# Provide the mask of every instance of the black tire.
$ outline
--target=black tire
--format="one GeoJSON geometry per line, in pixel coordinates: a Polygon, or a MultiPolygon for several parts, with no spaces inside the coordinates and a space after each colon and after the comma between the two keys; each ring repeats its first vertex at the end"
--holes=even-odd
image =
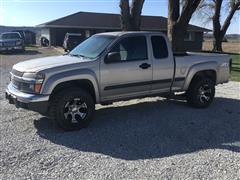
{"type": "Polygon", "coordinates": [[[190,105],[196,108],[205,108],[209,106],[212,102],[214,98],[215,94],[215,84],[211,79],[207,78],[197,78],[199,79],[195,79],[191,84],[186,94],[187,96],[187,100],[190,105]]]}
{"type": "Polygon", "coordinates": [[[95,104],[93,99],[91,95],[82,89],[78,88],[71,88],[66,91],[62,91],[56,94],[53,98],[51,104],[50,116],[56,121],[59,126],[65,130],[78,130],[87,127],[91,121],[92,121],[95,109],[95,104]],[[78,114],[85,114],[84,117],[83,117],[78,114]],[[71,106],[76,106],[74,107],[69,107],[71,106]],[[74,121],[73,119],[74,116],[74,121]]]}

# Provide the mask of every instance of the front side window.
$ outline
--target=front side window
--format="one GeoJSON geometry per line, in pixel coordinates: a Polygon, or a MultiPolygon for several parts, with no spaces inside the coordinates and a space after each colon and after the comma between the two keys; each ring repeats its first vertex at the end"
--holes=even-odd
{"type": "Polygon", "coordinates": [[[153,36],[151,37],[153,52],[153,54],[156,59],[160,59],[167,58],[168,56],[168,47],[165,39],[161,36],[153,36]]]}
{"type": "Polygon", "coordinates": [[[109,52],[116,52],[120,53],[121,61],[129,61],[144,60],[148,59],[147,50],[147,46],[146,37],[144,36],[137,36],[133,37],[129,37],[125,38],[115,45],[111,51],[109,52]]]}

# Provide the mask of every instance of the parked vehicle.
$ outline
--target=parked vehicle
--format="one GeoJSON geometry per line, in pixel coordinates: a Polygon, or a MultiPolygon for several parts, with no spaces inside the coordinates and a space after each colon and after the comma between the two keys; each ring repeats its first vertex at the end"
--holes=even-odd
{"type": "Polygon", "coordinates": [[[36,31],[35,33],[33,29],[33,31],[31,30],[18,30],[16,29],[11,32],[16,32],[20,33],[21,36],[24,41],[24,44],[27,45],[35,45],[36,43],[36,31]]]}
{"type": "Polygon", "coordinates": [[[174,56],[167,38],[164,34],[151,32],[115,32],[94,35],[79,45],[67,55],[37,59],[19,63],[13,66],[11,74],[11,81],[6,90],[6,97],[10,103],[20,107],[38,112],[46,116],[54,118],[62,128],[69,130],[82,128],[87,126],[92,119],[95,108],[95,104],[107,104],[117,101],[149,96],[163,96],[179,92],[186,92],[186,100],[193,106],[197,108],[203,108],[207,107],[212,103],[215,93],[215,85],[228,82],[230,67],[230,56],[222,54],[192,53],[179,54],[174,56]]]}
{"type": "Polygon", "coordinates": [[[20,34],[21,38],[21,40],[22,38],[25,43],[25,32],[22,30],[14,30],[10,32],[15,32],[20,34]]]}
{"type": "Polygon", "coordinates": [[[67,33],[65,36],[64,40],[63,47],[66,53],[67,52],[72,50],[77,46],[84,40],[81,34],[73,33],[67,33]]]}
{"type": "Polygon", "coordinates": [[[0,52],[17,51],[23,51],[25,50],[25,46],[24,41],[20,34],[21,33],[15,32],[9,32],[5,33],[2,33],[0,36],[0,52]]]}

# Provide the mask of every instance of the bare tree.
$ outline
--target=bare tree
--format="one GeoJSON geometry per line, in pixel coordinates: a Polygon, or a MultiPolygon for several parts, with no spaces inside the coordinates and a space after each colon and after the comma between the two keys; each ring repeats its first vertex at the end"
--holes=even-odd
{"type": "Polygon", "coordinates": [[[183,51],[185,49],[184,48],[183,44],[185,35],[187,31],[188,25],[191,19],[193,14],[196,10],[200,4],[201,0],[168,0],[168,36],[172,44],[172,47],[175,52],[183,51]]]}
{"type": "Polygon", "coordinates": [[[233,18],[235,13],[239,10],[240,10],[240,0],[230,0],[226,1],[222,0],[203,0],[201,5],[199,6],[199,10],[198,15],[202,16],[202,19],[207,23],[211,22],[213,25],[213,34],[214,38],[213,47],[213,51],[222,51],[222,43],[224,38],[233,18]],[[222,12],[225,12],[226,16],[224,17],[222,16],[222,12]]]}
{"type": "Polygon", "coordinates": [[[132,0],[131,7],[130,6],[129,0],[120,0],[120,6],[119,4],[121,11],[121,22],[122,30],[125,31],[138,31],[140,30],[141,22],[141,16],[143,5],[145,0],[132,0]]]}
{"type": "Polygon", "coordinates": [[[228,14],[222,26],[220,22],[221,21],[220,16],[221,18],[221,11],[223,4],[223,0],[213,0],[214,5],[215,4],[214,8],[213,23],[213,32],[214,38],[215,38],[213,51],[222,51],[222,42],[225,35],[230,25],[232,19],[234,15],[237,10],[240,10],[240,0],[229,0],[229,7],[228,14]]]}

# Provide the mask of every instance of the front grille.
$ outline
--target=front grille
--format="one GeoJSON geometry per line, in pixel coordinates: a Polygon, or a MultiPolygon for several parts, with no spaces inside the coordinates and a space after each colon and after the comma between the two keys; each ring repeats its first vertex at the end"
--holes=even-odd
{"type": "Polygon", "coordinates": [[[11,74],[12,72],[11,81],[13,86],[17,89],[21,89],[21,86],[22,82],[21,82],[17,79],[22,77],[24,73],[16,70],[14,69],[12,69],[11,74]]]}
{"type": "Polygon", "coordinates": [[[22,77],[24,73],[22,72],[20,72],[14,69],[12,69],[11,74],[12,72],[11,80],[12,86],[16,89],[17,89],[22,92],[28,93],[32,93],[33,91],[33,84],[29,83],[31,82],[26,82],[22,80],[21,81],[21,77],[22,77]]]}
{"type": "Polygon", "coordinates": [[[20,85],[21,83],[14,78],[11,79],[13,85],[16,89],[20,89],[20,85]]]}
{"type": "Polygon", "coordinates": [[[21,77],[22,77],[24,73],[16,70],[14,69],[13,68],[11,72],[14,76],[21,77]]]}
{"type": "Polygon", "coordinates": [[[3,45],[8,47],[15,46],[15,42],[4,42],[3,45]]]}
{"type": "Polygon", "coordinates": [[[14,88],[19,90],[19,91],[28,93],[32,92],[32,89],[30,88],[31,84],[24,82],[22,82],[14,78],[13,77],[12,81],[11,81],[14,88]]]}

